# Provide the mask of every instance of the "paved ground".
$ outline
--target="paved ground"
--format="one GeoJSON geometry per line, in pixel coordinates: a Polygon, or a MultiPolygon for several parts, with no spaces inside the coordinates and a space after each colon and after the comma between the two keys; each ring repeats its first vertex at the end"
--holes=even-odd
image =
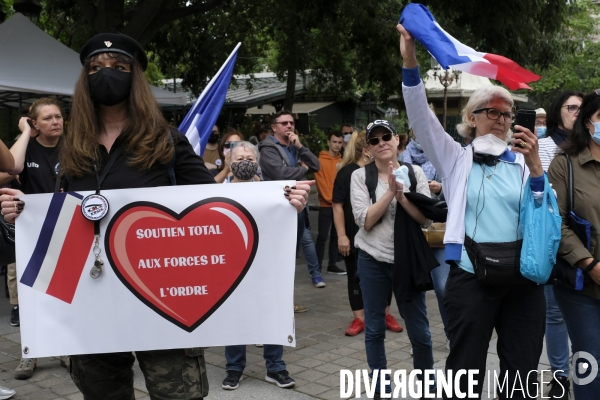
{"type": "MultiPolygon", "coordinates": [[[[344,336],[344,332],[351,319],[351,313],[347,298],[346,277],[323,274],[327,287],[320,289],[314,288],[309,280],[303,258],[298,258],[296,270],[295,301],[310,309],[306,314],[296,314],[297,348],[285,348],[284,360],[291,375],[296,381],[295,390],[281,389],[264,381],[265,371],[262,349],[252,345],[248,347],[248,365],[239,389],[234,391],[221,390],[221,383],[225,375],[224,349],[220,347],[207,349],[206,354],[210,384],[209,399],[328,399],[340,399],[340,369],[362,369],[367,368],[364,346],[364,333],[352,338],[344,336]]],[[[10,326],[8,301],[0,288],[0,376],[0,384],[17,389],[16,399],[69,399],[74,400],[83,398],[69,377],[66,369],[60,367],[58,359],[54,358],[39,359],[38,369],[30,380],[18,381],[13,378],[13,369],[17,366],[20,353],[20,338],[19,329],[10,326]]],[[[386,345],[389,368],[412,370],[409,341],[406,332],[398,333],[387,332],[386,345]]],[[[434,359],[438,368],[442,368],[449,351],[445,349],[445,335],[434,294],[430,291],[427,295],[428,311],[434,346],[434,359]]],[[[136,372],[136,399],[149,399],[139,368],[136,372]]],[[[494,339],[491,343],[488,359],[489,370],[498,368],[494,339]]],[[[545,351],[539,369],[548,369],[545,351]]],[[[315,232],[317,213],[313,210],[311,217],[315,232]]],[[[392,305],[392,313],[401,321],[396,308],[392,305]]]]}

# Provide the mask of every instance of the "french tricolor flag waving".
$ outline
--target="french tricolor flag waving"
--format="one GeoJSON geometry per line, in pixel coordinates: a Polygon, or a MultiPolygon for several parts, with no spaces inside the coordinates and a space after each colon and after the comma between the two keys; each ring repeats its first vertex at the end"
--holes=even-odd
{"type": "Polygon", "coordinates": [[[444,69],[452,68],[476,75],[498,80],[512,90],[521,89],[531,89],[526,83],[539,80],[541,77],[521,67],[513,61],[505,57],[494,54],[479,52],[461,43],[449,34],[438,24],[433,16],[425,6],[421,4],[411,3],[406,6],[401,14],[399,23],[422,44],[444,69]]]}

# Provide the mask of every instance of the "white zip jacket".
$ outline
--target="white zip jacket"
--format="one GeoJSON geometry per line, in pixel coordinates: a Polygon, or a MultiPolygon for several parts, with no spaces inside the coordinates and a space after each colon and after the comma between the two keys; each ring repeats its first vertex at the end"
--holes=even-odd
{"type": "MultiPolygon", "coordinates": [[[[473,162],[473,153],[470,145],[463,147],[445,132],[439,121],[428,105],[424,86],[421,80],[416,86],[410,86],[402,85],[405,104],[409,121],[415,135],[427,156],[442,179],[442,186],[448,206],[448,214],[444,239],[447,260],[459,261],[461,257],[465,234],[465,227],[466,189],[473,162]]],[[[500,158],[505,161],[517,163],[524,169],[523,186],[528,181],[529,171],[522,154],[505,152],[500,158]],[[515,158],[511,161],[503,156],[513,154],[515,158]]]]}

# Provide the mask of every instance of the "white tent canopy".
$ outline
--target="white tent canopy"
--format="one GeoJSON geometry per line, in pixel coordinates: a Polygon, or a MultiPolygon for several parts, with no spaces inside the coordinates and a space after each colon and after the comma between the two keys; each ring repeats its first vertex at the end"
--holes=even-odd
{"type": "MultiPolygon", "coordinates": [[[[82,68],[78,54],[46,33],[21,14],[17,13],[0,25],[0,106],[19,107],[22,99],[42,97],[38,95],[73,96],[74,86],[82,68]]],[[[187,103],[186,93],[173,93],[157,87],[151,86],[153,94],[159,103],[167,105],[183,105],[187,103]]]]}

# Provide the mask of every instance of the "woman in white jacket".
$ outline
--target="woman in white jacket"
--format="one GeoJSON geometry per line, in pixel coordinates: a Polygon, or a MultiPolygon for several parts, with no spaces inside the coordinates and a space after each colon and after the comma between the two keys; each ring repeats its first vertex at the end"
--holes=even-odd
{"type": "MultiPolygon", "coordinates": [[[[544,174],[538,154],[537,136],[519,125],[512,137],[512,149],[507,147],[510,126],[514,119],[512,98],[504,88],[497,86],[486,86],[475,91],[464,108],[458,130],[464,136],[473,140],[470,146],[463,147],[448,135],[428,106],[415,55],[415,40],[399,23],[397,28],[401,35],[400,48],[403,60],[403,92],[409,121],[422,148],[442,178],[444,190],[449,207],[446,233],[444,239],[447,261],[452,265],[446,285],[445,303],[449,319],[450,354],[446,362],[447,374],[463,369],[477,370],[475,392],[481,393],[484,382],[487,351],[494,329],[498,333],[497,346],[501,372],[499,382],[507,381],[500,393],[500,398],[526,398],[529,391],[536,399],[537,375],[528,373],[536,370],[542,350],[545,320],[545,303],[543,287],[523,278],[518,269],[522,228],[520,224],[520,212],[524,194],[523,186],[529,180],[534,195],[544,189],[544,174]],[[466,247],[489,246],[507,246],[515,259],[511,266],[501,270],[494,269],[495,257],[478,258],[474,252],[467,253],[466,247]],[[514,386],[525,390],[511,393],[514,386]],[[493,272],[509,273],[492,277],[493,272]]],[[[468,386],[468,378],[464,374],[453,394],[445,394],[452,399],[459,389],[466,394],[468,386]]]]}

